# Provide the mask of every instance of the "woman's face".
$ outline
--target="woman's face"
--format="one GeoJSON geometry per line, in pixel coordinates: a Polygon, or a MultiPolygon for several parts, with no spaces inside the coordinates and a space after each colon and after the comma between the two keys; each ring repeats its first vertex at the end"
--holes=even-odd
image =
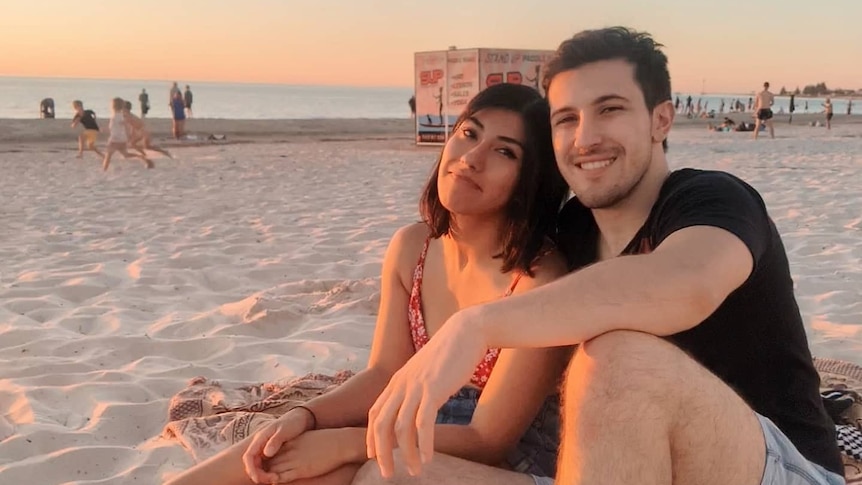
{"type": "Polygon", "coordinates": [[[524,128],[521,116],[511,111],[488,107],[475,113],[460,124],[444,147],[438,174],[438,193],[442,205],[453,214],[468,215],[489,215],[504,210],[510,199],[519,177],[524,154],[524,128]]]}

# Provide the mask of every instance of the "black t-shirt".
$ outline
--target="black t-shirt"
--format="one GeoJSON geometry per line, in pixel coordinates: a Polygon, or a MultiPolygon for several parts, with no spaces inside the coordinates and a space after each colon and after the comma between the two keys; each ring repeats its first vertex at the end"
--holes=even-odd
{"type": "MultiPolygon", "coordinates": [[[[813,364],[802,320],[793,291],[793,284],[784,245],[761,197],[752,186],[725,172],[684,169],[673,172],[665,182],[647,220],[622,254],[648,253],[675,231],[692,226],[712,226],[724,229],[737,236],[750,249],[754,262],[753,271],[746,282],[728,296],[715,312],[694,328],[666,337],[736,391],[756,412],[771,419],[807,459],[841,475],[843,470],[836,440],[834,424],[826,412],[819,391],[820,379],[813,364]]],[[[560,213],[560,246],[567,252],[571,267],[579,268],[596,260],[598,230],[590,213],[577,199],[571,199],[560,213]]]]}
{"type": "Polygon", "coordinates": [[[76,114],[73,119],[73,122],[79,122],[83,125],[85,129],[95,130],[99,131],[99,127],[96,121],[95,113],[91,110],[84,110],[82,114],[76,114]]]}

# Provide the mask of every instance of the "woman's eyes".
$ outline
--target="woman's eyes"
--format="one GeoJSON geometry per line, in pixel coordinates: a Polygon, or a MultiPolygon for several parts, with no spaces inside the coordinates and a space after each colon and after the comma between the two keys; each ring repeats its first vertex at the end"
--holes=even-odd
{"type": "Polygon", "coordinates": [[[502,148],[498,150],[497,151],[508,158],[512,159],[516,159],[518,157],[517,156],[514,151],[508,148],[502,148]]]}

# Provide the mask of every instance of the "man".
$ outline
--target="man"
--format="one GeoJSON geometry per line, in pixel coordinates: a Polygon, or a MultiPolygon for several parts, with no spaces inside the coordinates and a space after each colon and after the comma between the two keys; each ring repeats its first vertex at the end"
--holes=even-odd
{"type": "Polygon", "coordinates": [[[183,99],[186,112],[186,118],[192,118],[192,112],[193,94],[191,90],[189,85],[185,85],[185,90],[183,95],[183,99]]]}
{"type": "Polygon", "coordinates": [[[774,103],[774,96],[769,90],[769,82],[764,82],[762,91],[756,95],[755,103],[756,123],[755,121],[754,139],[757,139],[762,124],[765,123],[769,131],[771,138],[774,138],[774,131],[772,119],[773,115],[771,108],[774,103]]]}
{"type": "Polygon", "coordinates": [[[145,118],[150,108],[148,92],[147,94],[146,89],[142,89],[142,91],[139,95],[139,100],[141,112],[141,119],[145,118]]]}
{"type": "Polygon", "coordinates": [[[666,57],[649,35],[620,28],[584,31],[563,43],[547,67],[544,82],[550,105],[555,153],[561,172],[576,195],[560,214],[560,244],[577,271],[530,293],[464,309],[451,317],[433,339],[396,374],[369,413],[368,452],[378,463],[364,466],[356,483],[372,482],[378,465],[384,477],[393,474],[392,450],[397,444],[407,469],[415,475],[434,457],[429,472],[445,483],[439,466],[474,483],[530,483],[524,476],[495,470],[484,479],[478,465],[433,456],[433,416],[440,404],[467,378],[488,347],[538,347],[580,344],[563,382],[562,440],[556,480],[561,484],[841,484],[843,472],[833,425],[823,406],[783,244],[759,194],[743,181],[723,172],[686,169],[669,172],[665,151],[674,116],[666,57]]]}

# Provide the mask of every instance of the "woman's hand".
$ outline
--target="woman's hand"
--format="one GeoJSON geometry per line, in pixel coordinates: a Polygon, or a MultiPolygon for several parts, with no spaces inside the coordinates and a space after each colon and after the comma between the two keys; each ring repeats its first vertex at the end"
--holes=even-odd
{"type": "Polygon", "coordinates": [[[270,474],[278,478],[272,482],[285,483],[297,480],[321,476],[333,471],[352,461],[357,457],[364,460],[364,430],[352,428],[337,428],[308,431],[296,438],[284,444],[275,457],[264,461],[264,465],[270,474]]]}
{"type": "Polygon", "coordinates": [[[313,417],[307,409],[295,408],[283,416],[265,426],[254,435],[242,457],[243,465],[246,473],[254,483],[276,483],[278,479],[277,475],[264,470],[264,461],[275,456],[285,443],[301,435],[313,426],[313,417]]]}

